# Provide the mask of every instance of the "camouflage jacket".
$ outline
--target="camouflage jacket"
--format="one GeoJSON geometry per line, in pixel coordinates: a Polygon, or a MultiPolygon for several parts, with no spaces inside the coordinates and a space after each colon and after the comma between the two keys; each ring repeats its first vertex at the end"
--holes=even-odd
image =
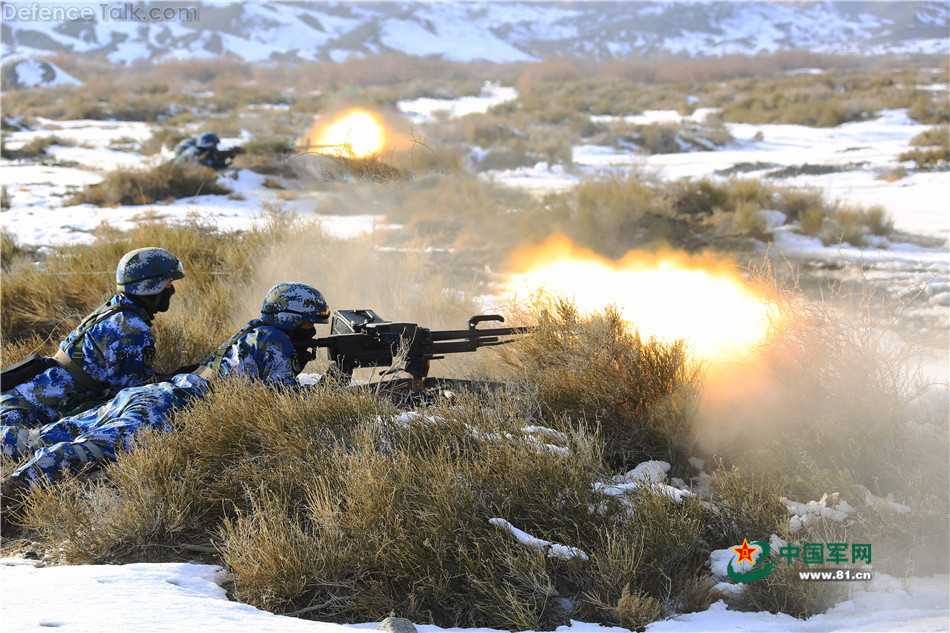
{"type": "Polygon", "coordinates": [[[223,376],[240,376],[253,380],[257,379],[294,386],[298,384],[296,377],[300,370],[295,361],[293,343],[289,335],[281,329],[266,324],[259,319],[253,319],[236,336],[224,343],[218,351],[207,358],[202,365],[213,369],[217,355],[223,355],[216,375],[223,376]]]}
{"type": "MultiPolygon", "coordinates": [[[[154,375],[155,340],[148,312],[124,295],[116,294],[101,309],[120,304],[127,309],[115,313],[92,326],[79,342],[80,327],[71,332],[61,344],[60,349],[69,354],[76,348],[81,349],[83,370],[114,394],[124,388],[147,383],[154,375]]],[[[0,414],[3,424],[31,427],[40,426],[59,419],[62,413],[80,402],[99,396],[80,384],[62,367],[56,366],[0,395],[0,414]]]]}

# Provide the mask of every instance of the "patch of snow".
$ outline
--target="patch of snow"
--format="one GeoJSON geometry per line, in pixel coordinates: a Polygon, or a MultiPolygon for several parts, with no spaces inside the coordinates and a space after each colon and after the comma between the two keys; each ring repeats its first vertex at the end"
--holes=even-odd
{"type": "Polygon", "coordinates": [[[81,81],[73,77],[51,62],[31,59],[24,59],[12,65],[11,69],[3,71],[16,73],[18,88],[29,88],[41,86],[82,85],[81,81]]]}
{"type": "Polygon", "coordinates": [[[409,115],[415,123],[430,122],[436,120],[436,113],[443,113],[452,119],[474,113],[484,113],[494,106],[517,98],[517,93],[513,88],[500,86],[487,81],[483,87],[480,95],[450,99],[421,98],[413,100],[404,100],[397,103],[399,110],[409,115]]]}
{"type": "Polygon", "coordinates": [[[490,518],[489,523],[501,529],[508,531],[518,542],[527,547],[537,548],[543,550],[549,558],[557,558],[563,560],[567,560],[578,558],[585,561],[589,559],[588,555],[580,549],[555,543],[534,537],[515,527],[506,520],[499,518],[490,518]]]}

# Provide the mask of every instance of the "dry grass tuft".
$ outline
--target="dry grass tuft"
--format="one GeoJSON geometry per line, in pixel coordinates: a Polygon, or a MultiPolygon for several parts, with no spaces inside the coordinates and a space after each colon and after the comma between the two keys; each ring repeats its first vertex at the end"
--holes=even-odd
{"type": "Polygon", "coordinates": [[[170,162],[165,162],[153,167],[133,168],[129,169],[121,168],[106,174],[102,182],[87,186],[65,202],[67,206],[78,204],[92,204],[98,206],[138,205],[148,205],[156,202],[201,195],[225,195],[231,191],[217,182],[218,173],[209,168],[170,162]]]}
{"type": "Polygon", "coordinates": [[[699,386],[697,372],[687,360],[687,352],[682,342],[666,343],[654,340],[645,341],[636,333],[629,332],[619,313],[609,307],[601,316],[586,322],[581,320],[573,305],[561,299],[553,299],[541,314],[538,331],[522,343],[517,368],[524,391],[549,420],[564,420],[564,424],[596,426],[606,442],[606,460],[615,468],[623,468],[651,458],[680,462],[675,457],[689,450],[690,426],[699,386]]]}

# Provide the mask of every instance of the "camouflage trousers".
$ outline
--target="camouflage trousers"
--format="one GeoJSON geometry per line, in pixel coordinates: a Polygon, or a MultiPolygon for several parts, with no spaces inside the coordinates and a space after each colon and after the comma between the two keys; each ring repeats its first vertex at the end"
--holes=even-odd
{"type": "Polygon", "coordinates": [[[0,394],[0,424],[31,428],[38,428],[61,418],[60,409],[63,403],[78,391],[86,392],[77,387],[73,378],[63,369],[57,366],[49,369],[27,382],[0,394]]]}
{"type": "Polygon", "coordinates": [[[13,475],[29,485],[41,477],[56,479],[63,471],[77,471],[92,463],[116,459],[116,453],[131,447],[137,434],[149,428],[165,432],[173,430],[169,420],[173,410],[193,395],[167,382],[122,390],[113,400],[98,408],[33,429],[10,425],[0,426],[0,446],[5,454],[18,458],[30,456],[29,460],[17,468],[13,475]]]}

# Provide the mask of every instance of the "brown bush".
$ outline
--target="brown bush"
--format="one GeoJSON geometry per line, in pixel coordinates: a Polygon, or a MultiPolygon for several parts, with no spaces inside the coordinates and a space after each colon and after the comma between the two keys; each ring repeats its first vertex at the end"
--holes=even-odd
{"type": "Polygon", "coordinates": [[[231,191],[217,182],[219,174],[212,169],[205,167],[173,162],[165,162],[154,167],[122,168],[106,173],[102,182],[87,186],[66,200],[66,206],[77,204],[92,204],[97,206],[148,205],[156,202],[200,195],[226,195],[231,191]]]}

